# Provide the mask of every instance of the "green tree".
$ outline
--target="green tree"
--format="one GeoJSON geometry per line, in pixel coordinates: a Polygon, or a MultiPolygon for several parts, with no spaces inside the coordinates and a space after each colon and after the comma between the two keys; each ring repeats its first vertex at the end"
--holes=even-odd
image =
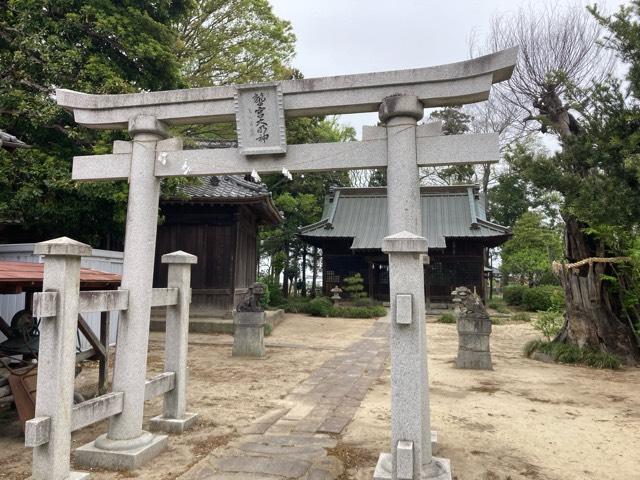
{"type": "Polygon", "coordinates": [[[538,188],[531,182],[523,171],[530,164],[539,159],[545,158],[546,154],[529,141],[523,141],[507,147],[503,153],[503,160],[506,167],[497,177],[494,184],[488,191],[488,201],[489,205],[488,214],[489,218],[499,224],[510,227],[514,226],[515,222],[527,211],[535,209],[544,214],[546,222],[553,226],[561,221],[558,210],[558,206],[561,200],[556,193],[538,188]]]}
{"type": "MultiPolygon", "coordinates": [[[[430,183],[459,184],[472,183],[474,175],[474,169],[472,165],[455,165],[448,167],[440,167],[422,168],[421,177],[422,181],[430,183]]],[[[472,117],[462,111],[460,107],[446,107],[430,113],[429,121],[442,121],[442,131],[444,135],[456,135],[469,133],[472,117]]]]}
{"type": "MultiPolygon", "coordinates": [[[[347,172],[324,172],[321,173],[295,174],[290,181],[282,175],[268,175],[262,180],[267,184],[277,206],[283,211],[285,219],[281,225],[265,230],[261,235],[261,254],[270,257],[273,265],[274,256],[284,251],[283,295],[288,295],[290,283],[301,276],[303,287],[301,294],[306,294],[306,273],[309,256],[312,262],[312,270],[317,272],[317,263],[320,258],[316,249],[309,252],[308,247],[297,235],[300,227],[319,221],[323,208],[324,197],[331,187],[349,186],[349,178],[347,172]]],[[[325,118],[319,117],[295,119],[287,122],[287,140],[288,144],[313,143],[325,143],[355,140],[355,129],[339,124],[336,117],[325,118]]],[[[312,284],[316,283],[314,277],[312,284]]]]}
{"type": "Polygon", "coordinates": [[[349,298],[355,300],[365,298],[368,296],[364,289],[364,279],[360,273],[356,273],[343,279],[343,289],[347,294],[349,298]]]}
{"type": "Polygon", "coordinates": [[[560,232],[555,229],[545,226],[541,215],[533,212],[525,212],[515,223],[513,230],[513,237],[503,245],[501,253],[502,261],[501,270],[504,276],[514,280],[521,284],[532,286],[538,285],[545,276],[550,277],[552,262],[562,257],[562,240],[560,232]]]}
{"type": "Polygon", "coordinates": [[[261,81],[284,78],[290,75],[289,63],[294,54],[295,39],[290,22],[277,18],[267,0],[203,0],[196,3],[196,8],[176,26],[181,40],[177,55],[182,65],[183,72],[192,87],[261,81]]]}
{"type": "Polygon", "coordinates": [[[640,50],[640,2],[634,1],[612,17],[605,17],[595,8],[590,9],[600,24],[585,10],[573,6],[562,10],[551,8],[536,13],[521,11],[516,17],[502,17],[493,22],[490,44],[493,49],[518,44],[521,48],[520,60],[512,78],[497,94],[506,101],[516,105],[526,114],[525,123],[555,136],[561,149],[553,155],[541,155],[530,161],[523,161],[520,170],[525,179],[541,191],[558,194],[560,199],[560,212],[565,224],[564,258],[567,264],[556,268],[565,292],[565,325],[554,341],[590,348],[617,355],[629,363],[640,363],[640,342],[632,326],[640,321],[638,276],[632,261],[639,231],[640,201],[638,170],[640,112],[638,106],[637,63],[640,50]],[[630,96],[621,86],[619,81],[608,78],[613,54],[631,63],[629,72],[630,96]],[[608,30],[607,50],[598,46],[604,30],[608,30]]]}
{"type": "Polygon", "coordinates": [[[175,54],[178,37],[171,24],[181,19],[191,8],[191,2],[186,0],[147,2],[127,0],[117,2],[64,0],[48,1],[15,0],[3,3],[0,13],[0,128],[17,136],[33,147],[10,154],[0,151],[0,218],[19,223],[24,239],[39,240],[64,234],[97,245],[108,245],[108,238],[121,238],[127,191],[124,183],[78,184],[70,179],[70,163],[74,155],[107,152],[116,134],[88,130],[75,125],[71,116],[55,104],[54,89],[60,87],[91,93],[119,93],[176,88],[184,86],[180,72],[180,64],[175,54]]]}

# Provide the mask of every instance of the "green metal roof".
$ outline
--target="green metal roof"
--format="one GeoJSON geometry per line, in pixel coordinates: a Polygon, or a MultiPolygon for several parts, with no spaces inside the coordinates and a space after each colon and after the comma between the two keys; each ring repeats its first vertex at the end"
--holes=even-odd
{"type": "MultiPolygon", "coordinates": [[[[387,234],[387,210],[386,187],[374,188],[338,188],[326,197],[322,220],[314,224],[303,227],[300,232],[300,237],[309,243],[320,246],[324,239],[352,239],[351,250],[366,250],[381,249],[382,240],[387,234]]],[[[510,235],[507,228],[487,221],[485,213],[480,201],[477,186],[473,185],[459,185],[461,186],[421,187],[422,207],[422,234],[427,240],[430,249],[446,249],[446,238],[481,238],[488,247],[502,244],[510,235]]]]}

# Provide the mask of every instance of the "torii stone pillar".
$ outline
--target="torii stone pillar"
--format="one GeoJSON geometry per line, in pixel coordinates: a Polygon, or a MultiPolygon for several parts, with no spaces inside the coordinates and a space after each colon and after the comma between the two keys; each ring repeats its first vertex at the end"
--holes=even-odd
{"type": "Polygon", "coordinates": [[[167,446],[167,435],[155,435],[142,430],[144,408],[147,354],[151,305],[151,298],[159,200],[161,179],[155,176],[156,148],[158,142],[168,136],[166,127],[153,116],[141,114],[130,120],[128,129],[133,138],[131,161],[122,281],[121,288],[129,291],[129,306],[121,315],[118,327],[114,374],[112,390],[125,393],[122,414],[111,417],[108,433],[97,438],[94,443],[79,449],[76,453],[76,461],[83,465],[119,469],[123,468],[130,469],[136,468],[167,446]]]}
{"type": "Polygon", "coordinates": [[[426,345],[423,259],[427,252],[427,240],[421,236],[421,206],[416,139],[416,124],[424,115],[424,106],[416,96],[396,95],[384,99],[379,110],[380,120],[386,125],[388,162],[387,173],[388,235],[383,242],[383,251],[389,254],[391,312],[390,338],[391,360],[391,454],[381,454],[374,476],[374,480],[394,480],[451,479],[451,474],[448,460],[432,458],[426,345]]]}

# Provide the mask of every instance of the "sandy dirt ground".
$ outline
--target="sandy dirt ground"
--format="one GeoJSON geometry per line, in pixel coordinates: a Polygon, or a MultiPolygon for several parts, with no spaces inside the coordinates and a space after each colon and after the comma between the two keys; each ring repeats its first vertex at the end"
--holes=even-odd
{"type": "MultiPolygon", "coordinates": [[[[429,324],[432,426],[439,434],[438,455],[451,459],[455,478],[460,480],[579,479],[635,480],[640,478],[640,369],[628,369],[616,372],[542,363],[524,358],[520,352],[522,345],[536,335],[528,323],[494,326],[492,345],[495,370],[491,372],[456,370],[453,365],[457,344],[455,325],[429,324]]],[[[321,319],[289,314],[268,340],[268,357],[260,361],[231,358],[231,336],[192,334],[190,340],[190,410],[201,413],[200,422],[195,429],[181,436],[171,436],[169,450],[138,471],[117,473],[96,470],[91,477],[99,480],[129,478],[168,480],[176,478],[213,450],[236,438],[239,430],[267,411],[281,406],[283,397],[323,362],[359,338],[376,320],[321,319]]],[[[378,453],[389,449],[389,373],[388,368],[368,394],[353,421],[346,429],[334,453],[346,463],[347,471],[339,480],[357,479],[370,480],[378,453]]],[[[0,410],[0,479],[23,479],[29,476],[31,452],[23,447],[20,427],[9,410],[0,410]]],[[[150,342],[149,375],[162,371],[163,334],[152,333],[150,342]]],[[[106,421],[73,434],[73,448],[82,445],[107,430],[106,421]]],[[[86,366],[78,380],[78,384],[88,395],[97,377],[97,368],[86,366]]],[[[161,412],[161,400],[156,398],[145,407],[145,421],[161,412]]]]}
{"type": "MultiPolygon", "coordinates": [[[[538,336],[529,324],[510,324],[494,326],[491,346],[495,371],[456,370],[453,363],[457,348],[456,325],[429,323],[427,327],[429,338],[429,363],[431,387],[432,429],[438,432],[439,442],[435,455],[451,459],[454,478],[461,480],[583,480],[591,479],[640,480],[640,369],[633,368],[615,372],[567,365],[548,364],[524,358],[521,353],[522,344],[538,336]]],[[[371,389],[342,439],[344,448],[353,447],[363,460],[376,456],[379,450],[389,451],[389,370],[371,389]]],[[[349,470],[347,479],[371,480],[373,469],[356,465],[349,470]]]]}

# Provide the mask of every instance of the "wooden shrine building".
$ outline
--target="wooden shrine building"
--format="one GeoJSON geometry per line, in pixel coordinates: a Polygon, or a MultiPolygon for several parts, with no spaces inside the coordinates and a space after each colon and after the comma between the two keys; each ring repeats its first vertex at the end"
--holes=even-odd
{"type": "Polygon", "coordinates": [[[161,200],[160,206],[163,220],[158,227],[154,273],[154,287],[166,285],[167,268],[159,262],[161,255],[173,251],[182,250],[197,256],[199,261],[192,269],[192,314],[229,317],[233,307],[243,299],[250,285],[255,282],[258,263],[258,229],[260,225],[278,224],[282,219],[266,187],[244,179],[239,176],[201,177],[199,183],[182,186],[175,198],[161,200]]]}
{"type": "MultiPolygon", "coordinates": [[[[484,299],[486,290],[484,270],[486,249],[500,245],[511,236],[507,228],[487,221],[477,186],[471,185],[421,187],[422,209],[422,234],[428,241],[430,262],[425,267],[425,298],[432,304],[450,302],[450,294],[457,286],[465,286],[475,291],[484,299]]],[[[389,301],[388,258],[381,250],[382,240],[387,234],[387,203],[385,187],[369,188],[337,188],[326,197],[322,219],[317,223],[301,228],[300,237],[306,242],[323,250],[323,294],[330,297],[330,290],[337,285],[341,286],[343,278],[358,272],[363,276],[366,290],[371,298],[389,301]]]]}

